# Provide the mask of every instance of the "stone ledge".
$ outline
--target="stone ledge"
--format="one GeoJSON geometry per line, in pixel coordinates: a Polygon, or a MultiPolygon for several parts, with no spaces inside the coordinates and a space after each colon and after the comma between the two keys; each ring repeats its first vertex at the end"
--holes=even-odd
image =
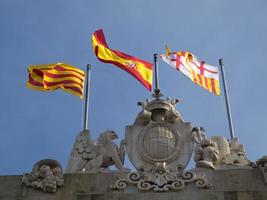
{"type": "Polygon", "coordinates": [[[189,184],[184,190],[177,192],[141,192],[137,189],[133,187],[127,190],[117,191],[110,189],[110,185],[114,183],[117,179],[126,177],[127,173],[94,173],[64,174],[64,178],[65,182],[63,187],[61,188],[54,194],[45,193],[39,190],[35,190],[27,187],[21,184],[21,176],[0,176],[0,199],[6,199],[11,200],[15,199],[28,200],[36,199],[47,200],[57,200],[61,199],[68,200],[73,200],[77,199],[82,200],[93,199],[97,200],[106,199],[126,199],[124,200],[139,199],[143,200],[152,199],[175,199],[179,198],[189,200],[193,199],[204,200],[222,200],[226,199],[237,200],[241,199],[244,200],[267,200],[267,185],[265,182],[258,169],[232,169],[230,170],[222,170],[208,171],[209,177],[213,185],[212,188],[204,190],[197,189],[194,184],[189,184]]]}

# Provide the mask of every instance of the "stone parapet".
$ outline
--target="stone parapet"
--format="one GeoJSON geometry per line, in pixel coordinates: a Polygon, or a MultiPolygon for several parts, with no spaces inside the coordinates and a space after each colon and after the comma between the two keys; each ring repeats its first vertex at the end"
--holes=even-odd
{"type": "Polygon", "coordinates": [[[148,191],[148,192],[141,191],[134,185],[129,185],[123,190],[115,190],[110,187],[119,179],[127,178],[127,173],[122,172],[102,173],[86,173],[64,174],[64,186],[58,189],[56,193],[46,193],[40,190],[36,190],[21,184],[21,176],[0,176],[0,199],[3,200],[71,200],[116,200],[114,199],[130,200],[134,199],[145,200],[151,199],[156,200],[174,199],[193,200],[267,200],[267,185],[264,180],[263,174],[259,168],[249,169],[235,169],[209,170],[203,171],[212,187],[205,189],[200,189],[193,183],[187,184],[185,188],[179,191],[159,192],[148,191]]]}

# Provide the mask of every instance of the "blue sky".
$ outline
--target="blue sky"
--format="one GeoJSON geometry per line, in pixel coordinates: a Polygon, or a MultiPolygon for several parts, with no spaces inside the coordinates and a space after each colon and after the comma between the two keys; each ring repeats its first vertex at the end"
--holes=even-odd
{"type": "MultiPolygon", "coordinates": [[[[266,1],[221,1],[217,0],[189,1],[116,0],[111,1],[97,0],[81,0],[77,1],[65,0],[25,0],[0,0],[0,59],[1,63],[0,86],[1,95],[0,102],[0,174],[19,174],[30,171],[34,163],[41,159],[49,158],[57,159],[65,168],[76,136],[82,128],[82,102],[76,97],[61,91],[47,93],[30,90],[26,88],[28,64],[45,64],[59,62],[65,62],[84,69],[89,62],[93,67],[91,81],[91,91],[89,119],[89,127],[94,140],[106,128],[115,130],[123,138],[126,125],[131,125],[140,109],[136,102],[152,97],[150,93],[133,77],[113,65],[100,63],[92,52],[90,39],[93,32],[102,28],[110,47],[140,58],[152,62],[154,53],[163,53],[165,43],[175,50],[187,50],[211,64],[218,65],[218,59],[223,57],[227,77],[235,132],[245,147],[249,159],[253,161],[267,154],[267,134],[265,127],[267,113],[266,96],[266,83],[265,78],[267,71],[265,56],[267,55],[267,22],[266,1]]],[[[186,122],[205,127],[207,136],[220,135],[230,138],[227,121],[225,105],[223,96],[218,97],[195,85],[185,77],[159,60],[159,68],[160,90],[168,97],[181,99],[176,107],[186,122]]]]}

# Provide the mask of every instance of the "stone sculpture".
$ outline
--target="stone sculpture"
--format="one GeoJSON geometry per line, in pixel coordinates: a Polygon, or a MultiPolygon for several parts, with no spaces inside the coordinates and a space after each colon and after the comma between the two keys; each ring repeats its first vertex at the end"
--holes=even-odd
{"type": "Polygon", "coordinates": [[[219,152],[218,160],[217,160],[216,164],[216,168],[220,169],[223,168],[230,166],[243,167],[253,167],[255,164],[249,161],[247,158],[244,148],[244,146],[238,142],[238,138],[233,138],[230,142],[225,138],[222,136],[214,136],[210,139],[213,141],[217,144],[219,152]]]}
{"type": "Polygon", "coordinates": [[[211,139],[213,141],[217,144],[219,154],[218,155],[218,159],[216,163],[216,167],[222,165],[226,164],[225,163],[225,159],[230,153],[230,148],[228,140],[225,137],[221,136],[212,136],[211,139]]]}
{"type": "Polygon", "coordinates": [[[45,192],[49,192],[53,193],[57,191],[57,188],[63,186],[64,182],[63,175],[63,171],[61,165],[56,161],[55,160],[45,159],[46,160],[41,160],[34,165],[31,173],[27,173],[23,174],[22,181],[22,183],[29,187],[36,188],[40,189],[45,192]]]}
{"type": "Polygon", "coordinates": [[[159,192],[171,190],[178,191],[183,189],[187,183],[196,181],[199,188],[207,188],[210,186],[204,177],[199,177],[193,172],[184,173],[183,171],[187,165],[191,157],[194,145],[192,138],[192,127],[190,123],[184,122],[180,115],[175,108],[175,106],[178,101],[169,99],[163,100],[158,97],[151,101],[147,100],[138,104],[142,107],[142,111],[138,115],[133,125],[126,127],[126,148],[129,158],[138,172],[129,173],[127,179],[118,179],[110,188],[117,189],[122,189],[126,188],[127,184],[132,184],[136,185],[138,189],[145,191],[150,190],[158,191],[159,192]]]}
{"type": "Polygon", "coordinates": [[[175,108],[175,106],[178,101],[169,99],[163,100],[158,98],[150,101],[148,100],[138,103],[142,108],[141,112],[137,116],[133,125],[126,127],[126,132],[125,139],[128,156],[134,166],[139,172],[151,174],[160,165],[164,166],[170,170],[168,171],[176,173],[179,172],[185,168],[191,157],[193,149],[193,141],[191,136],[192,132],[192,127],[190,123],[184,122],[180,115],[175,108]]]}
{"type": "Polygon", "coordinates": [[[114,165],[118,169],[124,171],[130,171],[123,167],[124,159],[125,155],[124,144],[124,140],[121,140],[120,147],[112,141],[118,138],[118,135],[113,131],[107,130],[100,134],[96,142],[92,141],[89,136],[89,131],[85,130],[87,131],[83,131],[77,136],[69,163],[66,171],[69,173],[81,172],[85,172],[108,171],[109,166],[114,165]]]}
{"type": "Polygon", "coordinates": [[[196,144],[194,152],[195,152],[194,159],[196,163],[196,167],[206,168],[213,169],[215,168],[214,164],[215,165],[218,159],[218,155],[219,153],[217,145],[214,141],[211,140],[206,138],[205,132],[204,128],[200,127],[194,127],[193,130],[193,140],[194,140],[196,144]]]}
{"type": "Polygon", "coordinates": [[[233,138],[229,144],[230,150],[230,154],[225,158],[224,163],[228,165],[243,166],[250,166],[254,164],[252,163],[247,159],[246,154],[244,148],[244,146],[238,142],[238,138],[233,138]]]}
{"type": "Polygon", "coordinates": [[[260,170],[261,171],[264,178],[265,183],[267,183],[267,156],[263,156],[263,157],[256,161],[256,164],[257,166],[260,170]]]}

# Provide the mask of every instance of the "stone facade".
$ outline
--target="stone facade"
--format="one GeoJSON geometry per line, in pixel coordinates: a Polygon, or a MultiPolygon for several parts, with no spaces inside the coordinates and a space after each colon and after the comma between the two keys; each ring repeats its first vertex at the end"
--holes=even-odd
{"type": "Polygon", "coordinates": [[[185,122],[175,107],[179,100],[160,99],[160,95],[155,93],[155,99],[138,103],[142,108],[133,124],[126,126],[125,138],[121,139],[119,147],[113,140],[119,137],[114,131],[107,130],[100,134],[96,142],[91,139],[89,130],[84,130],[77,135],[66,170],[65,175],[60,164],[55,160],[46,159],[38,161],[33,167],[31,173],[25,173],[21,176],[0,176],[0,200],[86,200],[131,200],[135,199],[144,200],[165,200],[169,199],[196,200],[267,200],[267,157],[265,156],[258,160],[255,164],[248,160],[243,145],[238,142],[238,138],[233,138],[229,141],[221,136],[215,136],[208,138],[204,128],[199,126],[193,127],[190,122],[185,122]],[[135,168],[132,172],[124,166],[124,158],[126,153],[135,168]],[[196,164],[194,169],[186,170],[188,163],[193,158],[196,164]],[[108,168],[113,165],[114,169],[108,168]]]}
{"type": "Polygon", "coordinates": [[[128,187],[123,190],[113,190],[110,186],[117,180],[121,178],[126,178],[127,174],[123,172],[111,173],[88,173],[64,174],[64,187],[59,188],[56,193],[46,193],[40,190],[36,190],[21,184],[21,176],[0,176],[0,199],[3,200],[120,200],[149,200],[175,200],[179,199],[186,200],[267,200],[267,185],[264,180],[262,172],[260,168],[246,169],[238,169],[233,167],[232,169],[216,170],[209,170],[205,172],[209,175],[209,181],[213,186],[205,190],[197,188],[195,183],[189,183],[183,190],[176,192],[171,191],[167,192],[155,192],[151,191],[147,192],[140,191],[137,187],[132,186],[128,187]]]}

